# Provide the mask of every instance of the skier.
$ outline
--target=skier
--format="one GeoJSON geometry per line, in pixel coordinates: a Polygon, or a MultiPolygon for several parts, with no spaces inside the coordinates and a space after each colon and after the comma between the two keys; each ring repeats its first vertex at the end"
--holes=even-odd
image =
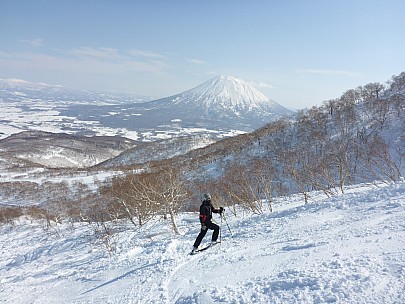
{"type": "Polygon", "coordinates": [[[218,209],[214,208],[211,202],[211,195],[208,193],[203,195],[203,199],[202,203],[200,207],[200,212],[199,217],[201,225],[201,230],[194,243],[193,248],[191,254],[196,253],[201,242],[206,234],[208,229],[213,230],[212,239],[210,246],[218,243],[217,241],[220,227],[212,222],[212,213],[218,213],[222,214],[224,209],[222,206],[218,209]]]}

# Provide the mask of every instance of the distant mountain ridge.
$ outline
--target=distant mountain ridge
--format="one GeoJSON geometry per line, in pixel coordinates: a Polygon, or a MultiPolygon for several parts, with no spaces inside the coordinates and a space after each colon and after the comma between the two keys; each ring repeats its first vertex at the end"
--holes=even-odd
{"type": "Polygon", "coordinates": [[[10,109],[0,114],[0,138],[22,131],[35,129],[42,131],[61,132],[88,136],[95,135],[116,135],[133,139],[139,141],[151,141],[181,136],[198,135],[208,135],[214,139],[220,139],[242,133],[252,131],[276,119],[294,113],[267,97],[248,83],[232,76],[218,76],[203,83],[193,88],[169,97],[158,99],[147,98],[133,93],[98,92],[71,89],[58,85],[51,85],[43,83],[35,83],[18,79],[0,79],[0,103],[3,109],[10,109]]]}
{"type": "Polygon", "coordinates": [[[111,105],[133,103],[149,101],[153,99],[152,97],[140,95],[135,93],[109,92],[99,92],[87,90],[72,89],[59,85],[32,82],[20,79],[13,78],[11,79],[0,79],[0,101],[11,102],[19,101],[36,100],[49,101],[53,103],[72,104],[84,104],[111,105]]]}

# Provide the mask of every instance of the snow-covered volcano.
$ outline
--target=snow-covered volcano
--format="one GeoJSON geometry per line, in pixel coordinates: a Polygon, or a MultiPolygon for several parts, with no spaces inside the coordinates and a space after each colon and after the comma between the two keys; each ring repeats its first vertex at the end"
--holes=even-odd
{"type": "Polygon", "coordinates": [[[204,83],[192,89],[175,96],[178,102],[191,102],[200,104],[206,107],[220,107],[225,109],[232,110],[236,113],[238,109],[242,110],[253,111],[251,110],[275,106],[276,104],[251,85],[233,76],[219,76],[204,83]]]}
{"type": "Polygon", "coordinates": [[[287,115],[293,113],[267,97],[251,85],[238,78],[231,76],[218,76],[196,87],[176,95],[154,101],[153,103],[157,108],[164,109],[164,115],[182,121],[202,122],[205,124],[212,123],[218,127],[228,127],[234,125],[234,128],[243,126],[247,129],[256,128],[278,117],[287,115]]]}

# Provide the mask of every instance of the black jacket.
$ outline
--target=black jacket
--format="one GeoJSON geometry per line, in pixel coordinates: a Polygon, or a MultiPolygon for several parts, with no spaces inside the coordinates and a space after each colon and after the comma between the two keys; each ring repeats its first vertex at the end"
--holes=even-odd
{"type": "Polygon", "coordinates": [[[204,223],[206,224],[211,222],[212,218],[212,213],[220,213],[220,210],[214,208],[210,200],[204,200],[201,205],[200,208],[200,213],[199,217],[201,224],[204,223]]]}

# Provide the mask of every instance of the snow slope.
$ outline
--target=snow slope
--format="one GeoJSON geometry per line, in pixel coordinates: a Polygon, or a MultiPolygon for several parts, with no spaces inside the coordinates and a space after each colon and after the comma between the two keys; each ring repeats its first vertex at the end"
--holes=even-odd
{"type": "MultiPolygon", "coordinates": [[[[64,225],[46,230],[37,222],[16,224],[0,227],[0,303],[405,303],[405,181],[395,183],[359,185],[348,189],[345,194],[327,198],[318,193],[311,193],[310,203],[304,205],[300,196],[281,199],[274,203],[274,213],[234,218],[227,210],[226,215],[233,237],[223,221],[222,226],[222,244],[195,256],[187,255],[199,230],[199,226],[196,213],[181,214],[178,222],[183,235],[177,237],[169,231],[165,223],[159,222],[153,223],[147,228],[136,230],[130,226],[117,233],[114,240],[118,252],[110,257],[102,247],[97,245],[88,226],[78,225],[74,228],[64,225]]],[[[210,231],[204,241],[209,242],[210,231]]]]}

